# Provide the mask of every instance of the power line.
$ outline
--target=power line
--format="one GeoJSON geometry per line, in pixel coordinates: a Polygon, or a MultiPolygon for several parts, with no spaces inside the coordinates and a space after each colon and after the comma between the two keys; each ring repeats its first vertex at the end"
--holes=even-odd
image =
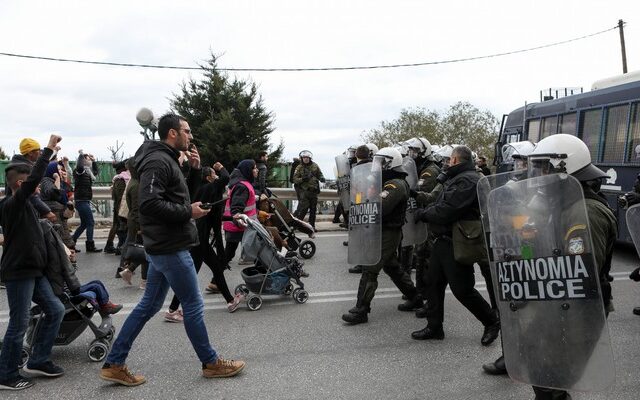
{"type": "MultiPolygon", "coordinates": [[[[617,25],[611,28],[590,34],[566,40],[538,46],[517,50],[486,55],[446,60],[414,63],[395,64],[367,66],[331,67],[309,68],[215,68],[221,71],[246,72],[291,72],[324,71],[366,70],[415,67],[464,62],[499,57],[528,52],[561,45],[585,39],[618,29],[617,25]]],[[[142,64],[110,62],[58,58],[20,54],[0,52],[0,56],[4,56],[47,61],[64,62],[84,64],[124,67],[184,70],[201,70],[203,67],[176,66],[164,65],[142,64]]]]}

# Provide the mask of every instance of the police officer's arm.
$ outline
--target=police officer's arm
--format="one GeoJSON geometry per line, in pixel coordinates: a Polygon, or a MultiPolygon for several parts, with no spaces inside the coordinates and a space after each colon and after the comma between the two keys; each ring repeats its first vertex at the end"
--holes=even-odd
{"type": "Polygon", "coordinates": [[[157,216],[161,215],[166,222],[175,223],[188,221],[192,214],[191,205],[180,203],[176,203],[166,200],[165,193],[167,190],[167,182],[170,177],[170,171],[168,166],[163,162],[159,160],[155,160],[148,163],[140,176],[139,191],[139,213],[150,216],[157,216]]]}
{"type": "Polygon", "coordinates": [[[316,176],[319,181],[321,182],[325,182],[325,178],[322,173],[321,170],[317,164],[316,163],[316,168],[315,168],[317,172],[316,176]]]}
{"type": "Polygon", "coordinates": [[[390,215],[398,204],[402,202],[406,202],[407,200],[405,193],[402,187],[399,187],[397,182],[388,182],[383,186],[383,190],[381,194],[382,214],[383,217],[390,215]]]}
{"type": "Polygon", "coordinates": [[[461,179],[457,184],[448,186],[443,192],[435,204],[427,208],[423,214],[423,221],[444,225],[450,224],[460,219],[460,215],[476,201],[477,196],[475,183],[467,179],[461,179]]]}
{"type": "Polygon", "coordinates": [[[443,189],[443,185],[436,182],[436,184],[432,191],[428,192],[429,193],[420,191],[416,193],[419,193],[416,197],[417,203],[421,206],[427,206],[436,201],[443,189]]]}
{"type": "Polygon", "coordinates": [[[422,182],[422,185],[420,187],[420,191],[428,193],[433,191],[435,187],[436,187],[438,183],[436,179],[439,172],[435,169],[428,168],[423,170],[419,178],[422,182]]]}

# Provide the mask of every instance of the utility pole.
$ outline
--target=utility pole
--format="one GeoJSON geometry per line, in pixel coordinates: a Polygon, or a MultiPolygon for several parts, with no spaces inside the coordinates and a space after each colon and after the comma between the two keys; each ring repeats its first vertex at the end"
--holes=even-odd
{"type": "Polygon", "coordinates": [[[624,32],[623,28],[624,26],[624,22],[621,18],[618,22],[618,26],[619,30],[621,46],[622,61],[623,69],[623,74],[627,74],[627,67],[626,52],[625,45],[624,32]]]}

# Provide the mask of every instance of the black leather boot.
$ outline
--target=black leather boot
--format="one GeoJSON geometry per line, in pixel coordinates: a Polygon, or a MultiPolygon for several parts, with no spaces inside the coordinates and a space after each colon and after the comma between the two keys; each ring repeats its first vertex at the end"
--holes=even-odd
{"type": "Polygon", "coordinates": [[[412,332],[411,337],[416,340],[443,340],[445,335],[442,326],[438,327],[431,326],[427,325],[426,327],[420,330],[412,332]]]}
{"type": "Polygon", "coordinates": [[[493,375],[503,375],[507,374],[507,371],[503,354],[497,360],[491,363],[485,364],[482,367],[484,371],[488,374],[493,375]]]}
{"type": "Polygon", "coordinates": [[[400,303],[397,307],[399,311],[412,311],[420,309],[423,307],[423,301],[421,297],[422,296],[417,295],[412,299],[410,299],[401,304],[400,303]]]}
{"type": "Polygon", "coordinates": [[[368,307],[360,307],[355,313],[349,312],[342,315],[342,320],[350,324],[354,325],[368,322],[368,307]]]}
{"type": "Polygon", "coordinates": [[[102,252],[102,249],[97,249],[95,246],[95,245],[94,241],[90,240],[92,241],[87,240],[85,243],[86,245],[86,251],[89,252],[102,252]]]}
{"type": "Polygon", "coordinates": [[[113,244],[113,242],[107,242],[104,249],[104,252],[108,254],[114,254],[116,250],[116,249],[113,244]]]}
{"type": "Polygon", "coordinates": [[[362,273],[362,266],[360,265],[356,265],[348,269],[348,272],[351,273],[362,273]]]}

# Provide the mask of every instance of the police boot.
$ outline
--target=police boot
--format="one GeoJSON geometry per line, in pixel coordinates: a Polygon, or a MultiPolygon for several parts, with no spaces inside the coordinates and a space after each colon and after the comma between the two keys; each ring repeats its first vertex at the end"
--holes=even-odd
{"type": "Polygon", "coordinates": [[[350,273],[361,273],[363,272],[362,265],[356,265],[354,266],[349,268],[348,271],[350,273]]]}
{"type": "Polygon", "coordinates": [[[86,246],[86,251],[89,252],[102,252],[102,249],[97,249],[93,240],[88,240],[85,242],[86,246]]]}
{"type": "Polygon", "coordinates": [[[368,322],[368,309],[364,307],[357,308],[355,313],[349,312],[342,315],[342,320],[350,324],[354,325],[368,322]]]}
{"type": "Polygon", "coordinates": [[[420,330],[412,332],[411,336],[415,340],[443,340],[445,335],[442,326],[428,325],[426,327],[420,330]]]}
{"type": "Polygon", "coordinates": [[[504,359],[504,355],[501,355],[497,360],[491,363],[485,364],[482,367],[484,371],[488,374],[493,375],[503,375],[507,374],[507,371],[504,359]]]}
{"type": "Polygon", "coordinates": [[[105,253],[110,254],[114,254],[116,250],[116,249],[113,244],[113,242],[108,241],[105,246],[104,251],[105,253]]]}
{"type": "MultiPolygon", "coordinates": [[[[347,311],[350,313],[356,314],[362,307],[362,303],[366,286],[367,281],[361,278],[359,284],[357,296],[357,301],[355,307],[352,308],[347,311]]],[[[371,307],[367,306],[367,313],[370,312],[370,308],[371,307]]]]}
{"type": "Polygon", "coordinates": [[[398,305],[398,307],[397,307],[399,311],[412,311],[417,310],[422,308],[424,304],[423,303],[422,297],[419,295],[415,295],[413,298],[409,299],[403,303],[398,305]]]}

